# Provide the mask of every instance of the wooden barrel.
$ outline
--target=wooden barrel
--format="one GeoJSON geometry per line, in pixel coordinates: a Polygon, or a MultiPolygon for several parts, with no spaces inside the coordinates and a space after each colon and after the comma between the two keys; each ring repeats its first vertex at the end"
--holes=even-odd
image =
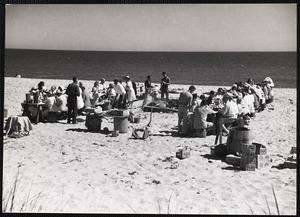
{"type": "Polygon", "coordinates": [[[88,128],[88,131],[95,132],[100,132],[101,128],[101,126],[102,118],[100,116],[96,115],[92,114],[94,115],[87,115],[86,118],[85,126],[88,128]]]}
{"type": "Polygon", "coordinates": [[[251,133],[250,129],[243,127],[235,127],[231,129],[228,136],[226,145],[227,147],[227,153],[229,154],[233,154],[242,153],[242,145],[251,145],[251,133]]]}
{"type": "Polygon", "coordinates": [[[127,133],[128,129],[128,117],[126,116],[122,116],[118,117],[114,117],[114,128],[115,130],[119,130],[119,133],[127,133]]]}

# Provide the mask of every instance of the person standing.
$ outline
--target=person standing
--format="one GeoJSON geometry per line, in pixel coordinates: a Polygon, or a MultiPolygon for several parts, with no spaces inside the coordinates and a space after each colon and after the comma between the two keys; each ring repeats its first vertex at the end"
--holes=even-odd
{"type": "Polygon", "coordinates": [[[144,83],[145,87],[145,91],[144,100],[142,106],[142,107],[147,104],[147,101],[149,96],[151,92],[151,88],[153,88],[151,80],[151,76],[149,75],[148,74],[146,81],[144,83]]]}
{"type": "Polygon", "coordinates": [[[164,96],[165,94],[166,96],[167,102],[169,99],[169,91],[170,79],[167,75],[166,72],[162,72],[163,78],[161,80],[161,97],[163,100],[164,96]]]}
{"type": "Polygon", "coordinates": [[[197,89],[193,85],[189,87],[188,91],[182,92],[180,94],[178,104],[179,102],[178,113],[178,133],[182,132],[181,133],[182,136],[186,136],[188,132],[188,114],[189,110],[192,106],[192,102],[193,98],[192,93],[197,89]],[[181,127],[181,122],[183,122],[182,127],[182,129],[180,129],[181,127]]]}
{"type": "Polygon", "coordinates": [[[80,92],[78,84],[78,80],[77,77],[73,77],[73,83],[69,84],[67,88],[66,93],[68,96],[67,100],[68,106],[68,118],[67,123],[70,123],[72,118],[72,123],[74,124],[78,123],[76,122],[77,110],[77,97],[81,96],[80,95],[80,92]]]}
{"type": "Polygon", "coordinates": [[[133,102],[136,98],[135,92],[133,88],[132,82],[129,76],[126,76],[126,87],[125,87],[127,94],[127,99],[128,107],[129,107],[133,108],[132,107],[133,102]]]}
{"type": "Polygon", "coordinates": [[[114,79],[114,86],[115,84],[114,88],[117,95],[116,98],[117,99],[116,103],[117,105],[113,107],[120,108],[125,108],[126,106],[124,102],[124,96],[126,95],[126,91],[122,84],[120,83],[118,79],[114,79]]]}
{"type": "Polygon", "coordinates": [[[91,100],[90,95],[86,89],[85,86],[83,86],[81,87],[82,91],[82,96],[84,104],[84,108],[90,108],[91,106],[91,100]]]}

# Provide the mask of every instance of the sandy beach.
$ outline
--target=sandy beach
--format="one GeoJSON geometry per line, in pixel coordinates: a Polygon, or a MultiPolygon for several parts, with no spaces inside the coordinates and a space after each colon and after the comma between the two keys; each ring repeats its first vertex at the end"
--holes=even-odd
{"type": "MultiPolygon", "coordinates": [[[[282,168],[278,167],[288,155],[292,146],[296,146],[296,102],[296,89],[274,89],[275,100],[264,111],[257,113],[255,118],[251,119],[249,126],[253,137],[253,141],[263,144],[267,147],[267,153],[272,160],[269,166],[253,171],[243,171],[234,168],[223,160],[217,159],[210,155],[210,149],[214,146],[215,136],[208,136],[204,138],[182,138],[177,136],[175,128],[177,124],[177,113],[153,113],[150,137],[146,141],[131,138],[132,129],[146,126],[150,118],[150,113],[141,111],[142,100],[138,101],[133,104],[135,114],[142,113],[141,123],[130,123],[128,132],[112,138],[110,134],[88,132],[85,126],[85,116],[79,116],[77,125],[67,124],[65,120],[54,123],[41,123],[34,125],[30,135],[19,138],[4,137],[3,152],[3,193],[4,201],[9,201],[10,192],[17,180],[13,209],[14,212],[27,212],[102,213],[150,213],[189,214],[238,214],[277,215],[278,213],[274,196],[275,191],[279,211],[281,215],[296,215],[296,169],[282,168]],[[177,147],[186,145],[191,148],[191,157],[181,160],[175,157],[177,147]],[[180,165],[175,169],[170,169],[171,164],[176,161],[180,165]]],[[[22,114],[21,102],[25,101],[25,93],[32,87],[37,85],[40,79],[15,78],[5,77],[5,88],[4,108],[8,109],[8,116],[22,114]]],[[[61,80],[43,79],[47,87],[54,85],[68,85],[72,80],[61,80]]],[[[217,90],[218,86],[195,86],[198,94],[212,90],[217,90]]],[[[113,130],[112,119],[102,121],[102,128],[113,130]]],[[[172,89],[183,90],[187,89],[188,85],[171,85],[172,89]]],[[[82,81],[86,87],[92,88],[94,81],[82,81]]],[[[175,98],[179,96],[172,93],[171,97],[175,98]]]]}

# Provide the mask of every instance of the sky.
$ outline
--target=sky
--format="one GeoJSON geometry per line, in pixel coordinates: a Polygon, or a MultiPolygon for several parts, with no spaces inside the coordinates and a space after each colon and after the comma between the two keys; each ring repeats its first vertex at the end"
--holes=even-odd
{"type": "Polygon", "coordinates": [[[19,5],[6,5],[5,48],[66,50],[126,51],[193,51],[197,52],[218,51],[296,51],[297,4],[151,4],[127,4],[65,5],[19,5]]]}

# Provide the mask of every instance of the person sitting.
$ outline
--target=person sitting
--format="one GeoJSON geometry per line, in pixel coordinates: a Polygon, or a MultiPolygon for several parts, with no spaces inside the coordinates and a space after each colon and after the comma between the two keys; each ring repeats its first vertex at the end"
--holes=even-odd
{"type": "Polygon", "coordinates": [[[96,103],[97,104],[99,97],[100,89],[100,85],[98,81],[95,81],[94,84],[93,88],[92,86],[91,97],[91,103],[92,107],[95,107],[96,103]]]}
{"type": "Polygon", "coordinates": [[[201,95],[199,99],[197,93],[193,93],[192,96],[193,97],[192,100],[192,106],[190,110],[190,112],[194,112],[194,109],[198,106],[200,106],[202,100],[206,98],[205,97],[204,95],[201,95]],[[204,96],[204,98],[202,97],[204,96]]]}
{"type": "Polygon", "coordinates": [[[256,93],[259,98],[259,105],[260,105],[258,109],[258,113],[259,112],[264,110],[266,106],[266,101],[264,93],[260,84],[256,84],[255,89],[254,89],[256,93]]]}
{"type": "MultiPolygon", "coordinates": [[[[232,100],[232,95],[231,97],[228,93],[226,94],[225,94],[223,98],[223,102],[224,106],[221,111],[223,119],[224,118],[237,118],[239,110],[237,104],[233,101],[232,100]]],[[[223,124],[222,129],[226,132],[224,133],[228,135],[229,131],[227,128],[229,125],[230,127],[230,123],[226,124],[223,124]]]]}
{"type": "Polygon", "coordinates": [[[105,99],[106,98],[106,94],[107,86],[105,82],[105,79],[103,78],[100,79],[99,90],[99,100],[101,101],[105,99]]]}
{"type": "Polygon", "coordinates": [[[47,120],[48,113],[49,111],[53,111],[53,107],[55,102],[55,96],[49,92],[49,94],[48,92],[44,100],[42,101],[45,103],[45,107],[43,109],[43,118],[44,116],[47,120]]]}
{"type": "Polygon", "coordinates": [[[208,104],[208,100],[207,99],[203,99],[205,100],[202,100],[200,106],[197,106],[194,111],[194,115],[193,128],[195,130],[205,129],[208,131],[213,130],[214,126],[214,120],[212,120],[212,122],[207,121],[207,118],[209,114],[216,114],[217,112],[210,108],[208,104]]]}
{"type": "Polygon", "coordinates": [[[47,96],[47,87],[46,89],[44,81],[42,81],[38,83],[38,87],[36,92],[35,95],[37,95],[38,101],[39,102],[41,102],[45,100],[47,96]]]}
{"type": "Polygon", "coordinates": [[[67,95],[65,94],[63,94],[63,90],[62,87],[59,86],[57,91],[56,92],[55,100],[54,104],[52,108],[52,110],[57,111],[59,112],[58,117],[59,120],[66,119],[67,117],[68,108],[67,105],[67,95]]]}
{"type": "Polygon", "coordinates": [[[111,101],[112,102],[114,102],[116,97],[116,92],[114,88],[114,84],[112,83],[110,83],[108,89],[107,87],[106,93],[107,99],[111,101]]]}
{"type": "Polygon", "coordinates": [[[106,92],[107,86],[105,82],[107,81],[103,78],[101,78],[100,81],[99,88],[100,92],[106,92]]]}
{"type": "Polygon", "coordinates": [[[245,87],[243,92],[244,94],[243,100],[246,105],[248,108],[248,113],[245,113],[251,117],[253,117],[255,112],[254,104],[255,100],[253,95],[251,93],[249,87],[245,87]]]}
{"type": "Polygon", "coordinates": [[[225,92],[223,88],[218,88],[217,92],[214,98],[214,107],[218,107],[222,106],[223,102],[222,100],[223,98],[223,94],[224,96],[225,92]]]}

